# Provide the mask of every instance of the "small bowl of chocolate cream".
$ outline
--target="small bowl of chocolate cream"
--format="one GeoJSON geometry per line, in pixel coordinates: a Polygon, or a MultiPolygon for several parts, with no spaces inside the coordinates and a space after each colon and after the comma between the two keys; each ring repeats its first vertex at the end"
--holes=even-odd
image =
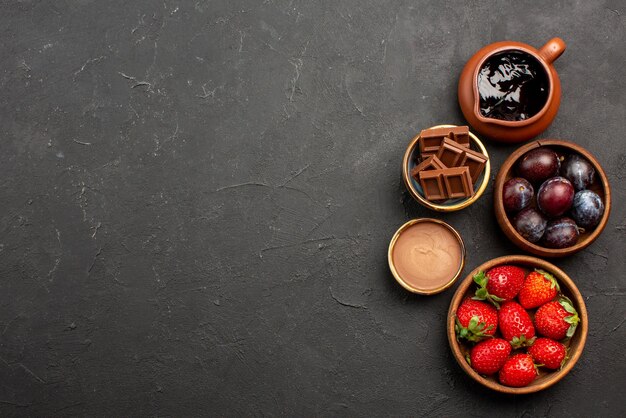
{"type": "Polygon", "coordinates": [[[397,230],[391,240],[388,251],[388,261],[391,272],[398,283],[407,290],[414,293],[426,295],[435,294],[443,291],[452,285],[463,270],[465,259],[465,247],[462,239],[458,232],[450,225],[437,219],[427,218],[419,218],[408,221],[397,230]]]}

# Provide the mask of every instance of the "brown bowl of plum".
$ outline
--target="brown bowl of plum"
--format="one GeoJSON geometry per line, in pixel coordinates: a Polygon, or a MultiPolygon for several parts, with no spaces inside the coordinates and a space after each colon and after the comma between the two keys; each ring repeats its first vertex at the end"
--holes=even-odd
{"type": "Polygon", "coordinates": [[[561,257],[571,255],[589,246],[605,228],[611,210],[611,191],[606,174],[594,156],[581,146],[565,140],[547,139],[534,141],[519,148],[511,154],[502,166],[496,178],[494,190],[494,207],[498,223],[508,238],[521,249],[543,257],[561,257]]]}

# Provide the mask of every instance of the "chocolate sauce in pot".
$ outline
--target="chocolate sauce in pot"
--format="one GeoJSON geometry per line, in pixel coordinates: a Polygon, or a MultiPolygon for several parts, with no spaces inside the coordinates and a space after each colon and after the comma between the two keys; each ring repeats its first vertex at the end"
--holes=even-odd
{"type": "Polygon", "coordinates": [[[522,51],[511,50],[501,52],[493,55],[484,62],[480,69],[477,80],[478,86],[480,111],[483,116],[496,119],[511,121],[518,121],[527,119],[535,115],[545,106],[549,91],[549,81],[545,69],[533,56],[522,51]]]}

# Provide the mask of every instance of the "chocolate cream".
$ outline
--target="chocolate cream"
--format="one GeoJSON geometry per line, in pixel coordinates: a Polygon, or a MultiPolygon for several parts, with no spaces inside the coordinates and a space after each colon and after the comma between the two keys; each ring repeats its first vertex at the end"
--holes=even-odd
{"type": "Polygon", "coordinates": [[[461,264],[462,256],[461,244],[453,232],[443,225],[433,222],[420,222],[410,226],[400,234],[393,248],[392,257],[396,271],[405,283],[414,288],[427,291],[438,289],[452,280],[457,273],[461,264]]]}

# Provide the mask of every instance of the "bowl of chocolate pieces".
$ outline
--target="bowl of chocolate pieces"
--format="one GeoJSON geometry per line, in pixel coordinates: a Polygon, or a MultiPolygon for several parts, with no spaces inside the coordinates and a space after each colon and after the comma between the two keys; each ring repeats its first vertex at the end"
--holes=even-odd
{"type": "Polygon", "coordinates": [[[439,125],[423,130],[412,139],[406,150],[403,161],[403,179],[406,187],[411,196],[424,206],[440,212],[450,212],[462,209],[472,204],[483,194],[489,181],[490,167],[489,157],[486,149],[480,140],[466,126],[444,125],[439,125]]]}

